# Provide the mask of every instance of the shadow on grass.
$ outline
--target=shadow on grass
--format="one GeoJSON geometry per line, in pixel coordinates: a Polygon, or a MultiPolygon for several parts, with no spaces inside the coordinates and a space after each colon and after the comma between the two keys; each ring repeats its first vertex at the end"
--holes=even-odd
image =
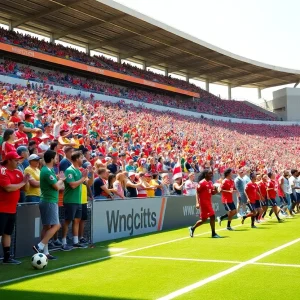
{"type": "Polygon", "coordinates": [[[80,295],[76,294],[58,293],[51,293],[32,291],[26,291],[6,290],[0,289],[0,295],[1,299],[7,299],[30,300],[42,300],[40,299],[47,300],[59,299],[68,300],[132,300],[137,298],[112,297],[103,295],[96,296],[80,295]]]}

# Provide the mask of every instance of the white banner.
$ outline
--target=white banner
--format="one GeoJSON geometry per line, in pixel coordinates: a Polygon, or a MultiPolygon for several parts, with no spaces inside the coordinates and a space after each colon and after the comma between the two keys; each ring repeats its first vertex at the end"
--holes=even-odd
{"type": "Polygon", "coordinates": [[[145,199],[115,200],[113,201],[97,201],[93,203],[93,241],[94,243],[102,241],[133,236],[157,231],[161,230],[163,222],[166,203],[166,198],[147,198],[145,199]]]}

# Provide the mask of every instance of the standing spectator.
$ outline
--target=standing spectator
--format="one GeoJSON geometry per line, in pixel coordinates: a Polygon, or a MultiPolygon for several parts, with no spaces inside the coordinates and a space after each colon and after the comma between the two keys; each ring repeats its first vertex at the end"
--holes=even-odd
{"type": "Polygon", "coordinates": [[[22,158],[15,152],[7,152],[5,159],[0,167],[0,236],[2,236],[2,241],[3,251],[4,255],[3,264],[20,264],[21,262],[16,260],[12,258],[10,252],[11,240],[11,236],[13,232],[15,224],[17,203],[18,203],[20,196],[20,190],[28,184],[29,176],[27,175],[23,176],[23,175],[17,168],[18,160],[22,158]]]}
{"type": "Polygon", "coordinates": [[[62,236],[63,248],[66,248],[67,243],[66,236],[67,238],[68,228],[69,224],[72,222],[73,243],[73,247],[78,248],[86,248],[87,246],[79,243],[79,225],[82,215],[82,206],[81,201],[82,191],[82,183],[87,180],[88,171],[85,169],[81,173],[79,169],[82,165],[83,157],[81,151],[74,151],[71,156],[72,165],[65,171],[66,180],[65,181],[65,185],[64,196],[63,200],[65,212],[65,221],[63,225],[63,234],[62,236]]]}
{"type": "Polygon", "coordinates": [[[49,136],[47,134],[43,134],[40,139],[43,141],[38,145],[39,152],[45,153],[43,152],[47,151],[50,147],[49,142],[49,136]]]}
{"type": "Polygon", "coordinates": [[[125,173],[118,173],[116,176],[116,180],[113,184],[113,189],[116,190],[116,194],[119,195],[120,198],[123,199],[126,197],[126,192],[125,194],[126,186],[125,173]]]}
{"type": "Polygon", "coordinates": [[[136,178],[136,174],[133,172],[129,172],[128,175],[128,180],[126,182],[126,186],[127,192],[126,197],[134,198],[138,197],[138,191],[137,189],[141,186],[141,182],[140,179],[137,183],[136,178]]]}
{"type": "Polygon", "coordinates": [[[195,177],[195,172],[194,174],[193,172],[188,174],[188,179],[185,183],[185,187],[186,195],[189,196],[195,196],[196,194],[197,183],[195,181],[194,183],[195,177]]]}
{"type": "Polygon", "coordinates": [[[163,173],[162,175],[161,173],[162,183],[162,196],[169,196],[170,194],[170,181],[169,174],[167,173],[163,173]]]}
{"type": "Polygon", "coordinates": [[[5,157],[7,153],[12,152],[16,152],[15,143],[16,137],[15,133],[13,129],[6,129],[3,135],[3,142],[1,148],[1,152],[2,160],[5,160],[5,157]]]}
{"type": "Polygon", "coordinates": [[[153,174],[152,179],[150,182],[150,185],[156,188],[155,191],[155,196],[162,196],[162,186],[163,188],[161,181],[159,179],[159,175],[157,174],[153,174]]]}
{"type": "Polygon", "coordinates": [[[17,138],[17,141],[15,141],[15,147],[17,148],[19,146],[27,146],[28,144],[28,137],[26,133],[24,131],[24,126],[25,128],[24,122],[19,122],[18,125],[18,129],[15,133],[17,138]]]}
{"type": "Polygon", "coordinates": [[[34,127],[42,130],[43,131],[44,131],[44,127],[42,121],[42,116],[39,112],[37,115],[36,113],[36,117],[34,121],[34,127]]]}
{"type": "MultiPolygon", "coordinates": [[[[53,256],[48,252],[48,243],[54,234],[59,230],[61,226],[59,221],[58,204],[58,191],[64,187],[65,174],[61,171],[59,175],[59,179],[58,181],[55,172],[54,174],[53,166],[55,162],[56,152],[49,150],[44,153],[45,166],[42,167],[40,175],[41,199],[39,206],[43,227],[41,235],[42,240],[36,245],[32,247],[37,253],[42,252],[46,255],[49,260],[54,260],[57,258],[53,256]]],[[[62,250],[69,250],[71,249],[65,246],[62,250]]]]}
{"type": "Polygon", "coordinates": [[[63,150],[64,150],[65,157],[60,161],[59,166],[59,170],[65,172],[72,164],[71,159],[74,148],[70,146],[65,146],[63,150]]]}
{"type": "Polygon", "coordinates": [[[94,184],[94,198],[97,199],[104,199],[111,198],[113,195],[110,189],[108,189],[107,182],[109,174],[108,170],[104,168],[100,168],[97,173],[98,174],[98,178],[95,179],[94,184]]]}
{"type": "MultiPolygon", "coordinates": [[[[34,128],[34,126],[32,122],[31,121],[31,117],[34,115],[30,114],[25,114],[25,117],[24,124],[26,128],[29,128],[33,130],[34,128]]],[[[32,132],[27,132],[28,139],[29,141],[32,137],[32,132]]]]}
{"type": "Polygon", "coordinates": [[[29,165],[24,171],[24,174],[28,174],[30,176],[29,179],[29,186],[27,190],[25,190],[26,198],[26,202],[40,202],[40,193],[41,195],[40,186],[40,171],[39,167],[41,158],[37,155],[36,154],[32,154],[28,157],[29,165]]]}
{"type": "Polygon", "coordinates": [[[117,163],[118,157],[118,153],[115,153],[113,154],[111,159],[112,159],[110,164],[107,165],[107,169],[113,174],[117,174],[119,170],[119,167],[117,163]]]}
{"type": "Polygon", "coordinates": [[[82,185],[82,195],[81,199],[82,211],[82,216],[79,225],[79,243],[82,244],[87,244],[88,242],[84,237],[84,232],[85,224],[88,218],[88,199],[92,200],[93,199],[90,186],[91,187],[93,185],[94,179],[94,174],[91,163],[87,162],[84,162],[82,166],[82,170],[87,168],[88,172],[88,178],[82,185]]]}

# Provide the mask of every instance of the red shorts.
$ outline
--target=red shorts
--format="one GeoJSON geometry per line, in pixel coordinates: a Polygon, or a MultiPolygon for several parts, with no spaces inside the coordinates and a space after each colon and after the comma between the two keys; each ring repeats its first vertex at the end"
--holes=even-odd
{"type": "Polygon", "coordinates": [[[209,218],[210,216],[215,215],[215,213],[212,207],[213,206],[201,206],[200,204],[200,218],[205,220],[209,218]]]}

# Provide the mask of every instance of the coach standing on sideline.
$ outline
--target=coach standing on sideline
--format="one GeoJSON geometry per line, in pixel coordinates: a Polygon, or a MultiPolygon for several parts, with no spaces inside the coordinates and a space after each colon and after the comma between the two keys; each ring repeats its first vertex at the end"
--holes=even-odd
{"type": "Polygon", "coordinates": [[[23,176],[22,172],[17,169],[18,161],[23,158],[16,153],[18,152],[8,152],[5,157],[5,159],[0,167],[0,236],[2,236],[2,241],[3,251],[4,255],[3,264],[19,264],[22,263],[12,258],[10,252],[11,240],[11,236],[13,232],[15,224],[16,216],[16,210],[17,206],[20,196],[20,191],[24,186],[28,184],[29,175],[23,176]]]}

